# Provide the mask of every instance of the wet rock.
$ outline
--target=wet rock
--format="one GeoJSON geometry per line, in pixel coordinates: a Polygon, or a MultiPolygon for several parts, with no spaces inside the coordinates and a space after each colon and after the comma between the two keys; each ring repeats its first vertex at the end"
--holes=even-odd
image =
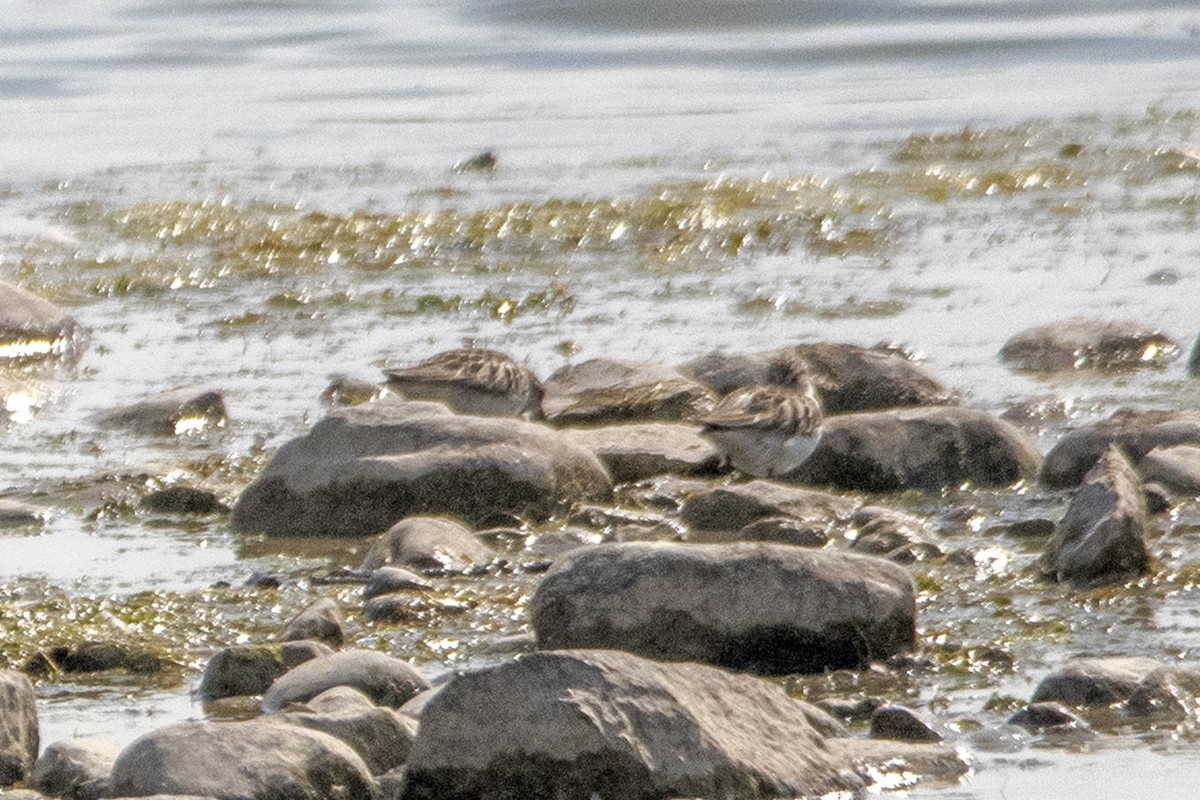
{"type": "Polygon", "coordinates": [[[1168,447],[1159,446],[1153,449],[1137,462],[1137,470],[1143,481],[1151,481],[1161,485],[1169,492],[1181,496],[1200,496],[1200,444],[1168,447]]]}
{"type": "Polygon", "coordinates": [[[458,523],[447,518],[415,516],[404,519],[392,526],[373,543],[360,567],[360,572],[372,572],[385,566],[402,565],[423,571],[444,572],[464,572],[474,567],[489,564],[498,554],[480,541],[474,534],[458,523]]]}
{"type": "Polygon", "coordinates": [[[172,486],[149,494],[141,498],[141,506],[153,512],[161,513],[199,515],[229,513],[229,507],[222,503],[214,492],[185,486],[172,486]]]}
{"type": "Polygon", "coordinates": [[[1024,520],[1017,520],[1007,524],[993,526],[988,528],[987,533],[991,535],[1004,535],[1016,539],[1044,539],[1053,536],[1057,529],[1057,524],[1052,520],[1035,518],[1024,520]]]}
{"type": "Polygon", "coordinates": [[[912,580],[906,570],[882,559],[782,545],[741,543],[726,545],[633,543],[602,545],[570,552],[555,563],[536,591],[531,606],[531,623],[541,648],[598,647],[620,649],[653,658],[676,661],[691,660],[767,675],[861,666],[913,646],[916,602],[912,580]]]}
{"type": "Polygon", "coordinates": [[[52,513],[47,509],[19,501],[0,497],[0,529],[24,527],[39,527],[45,524],[52,513]]]}
{"type": "Polygon", "coordinates": [[[39,733],[35,691],[28,678],[19,672],[0,669],[0,787],[6,787],[24,779],[29,775],[37,757],[39,748],[39,733]]]}
{"type": "Polygon", "coordinates": [[[198,689],[199,696],[207,701],[236,696],[261,695],[267,691],[275,680],[289,670],[317,657],[330,655],[334,652],[328,646],[315,642],[289,642],[282,645],[240,645],[227,648],[216,653],[208,661],[198,689]]]}
{"type": "Polygon", "coordinates": [[[784,544],[794,546],[819,548],[825,546],[829,539],[825,526],[805,522],[788,516],[774,516],[757,520],[745,526],[737,532],[736,540],[747,542],[762,542],[784,544]]]}
{"type": "MultiPolygon", "coordinates": [[[[532,535],[526,540],[526,554],[531,557],[553,559],[579,547],[591,546],[600,543],[602,536],[592,531],[576,527],[568,527],[560,530],[543,531],[532,535]]],[[[614,529],[613,536],[617,536],[620,529],[614,529]]],[[[635,526],[621,526],[627,528],[635,526]]]]}
{"type": "Polygon", "coordinates": [[[136,403],[101,414],[100,421],[106,426],[127,429],[147,435],[166,436],[195,433],[225,426],[227,416],[222,393],[208,388],[189,386],[172,389],[136,403]]]}
{"type": "Polygon", "coordinates": [[[492,172],[498,167],[498,156],[493,150],[486,150],[464,159],[456,163],[453,169],[457,172],[492,172]]]}
{"type": "Polygon", "coordinates": [[[896,705],[884,705],[875,710],[870,719],[870,736],[874,739],[890,739],[921,742],[942,742],[943,736],[937,731],[938,726],[916,710],[908,707],[896,705]]]}
{"type": "Polygon", "coordinates": [[[1164,514],[1170,511],[1175,504],[1171,496],[1164,487],[1157,483],[1143,483],[1142,490],[1146,505],[1147,513],[1152,516],[1164,514]]]}
{"type": "Polygon", "coordinates": [[[162,659],[151,651],[111,641],[85,641],[72,645],[63,645],[45,648],[29,659],[25,666],[25,672],[36,675],[42,675],[57,671],[68,673],[87,673],[121,669],[137,673],[151,673],[162,669],[162,659]]]}
{"type": "Polygon", "coordinates": [[[176,793],[228,798],[269,798],[281,800],[369,800],[377,795],[369,770],[352,748],[331,736],[276,719],[266,718],[235,722],[187,722],[158,729],[140,737],[123,750],[113,766],[110,793],[113,797],[176,793]]]}
{"type": "Polygon", "coordinates": [[[331,413],[304,436],[284,444],[259,479],[243,492],[234,508],[232,523],[236,530],[278,535],[311,536],[365,536],[379,533],[405,517],[422,514],[451,514],[486,528],[498,514],[540,520],[575,503],[608,499],[612,485],[605,469],[592,453],[567,442],[559,433],[544,426],[511,419],[454,416],[442,404],[381,401],[331,413]]]}
{"type": "Polygon", "coordinates": [[[80,800],[99,797],[108,789],[110,772],[122,748],[111,742],[93,739],[73,739],[55,742],[47,746],[34,764],[30,784],[41,792],[54,797],[80,800]]]}
{"type": "Polygon", "coordinates": [[[461,614],[470,609],[468,605],[452,599],[430,599],[422,597],[415,597],[409,593],[396,593],[376,596],[364,604],[364,616],[369,622],[394,624],[415,622],[432,615],[440,616],[461,614]]]}
{"type": "Polygon", "coordinates": [[[279,637],[282,642],[309,640],[319,641],[335,649],[341,647],[345,640],[345,623],[336,602],[328,598],[323,598],[311,604],[299,613],[285,628],[279,637]]]}
{"type": "Polygon", "coordinates": [[[804,362],[817,389],[823,410],[828,414],[833,414],[911,406],[942,405],[953,402],[953,395],[931,374],[899,354],[840,343],[816,343],[760,353],[732,354],[714,352],[683,365],[679,370],[723,396],[740,387],[765,382],[767,367],[772,359],[784,354],[795,354],[804,362]]]}
{"type": "Polygon", "coordinates": [[[77,321],[52,303],[11,284],[0,282],[0,363],[16,364],[48,359],[73,358],[78,355],[83,343],[83,331],[77,321]]]}
{"type": "Polygon", "coordinates": [[[1200,666],[1192,665],[1161,665],[1144,676],[1123,705],[1123,711],[1130,717],[1151,718],[1155,720],[1176,723],[1196,719],[1198,701],[1200,697],[1200,666]]]}
{"type": "Polygon", "coordinates": [[[662,474],[695,475],[714,475],[719,465],[719,454],[711,442],[702,436],[696,426],[674,423],[631,423],[584,429],[564,429],[563,433],[574,443],[591,451],[605,464],[615,484],[641,480],[662,474]]]}
{"type": "Polygon", "coordinates": [[[604,359],[593,359],[582,363],[565,366],[553,373],[545,382],[544,412],[547,419],[559,425],[609,425],[614,423],[653,420],[665,421],[690,419],[711,407],[713,398],[707,389],[674,369],[658,364],[629,362],[604,359]]]}
{"type": "Polygon", "coordinates": [[[1074,495],[1042,560],[1042,569],[1055,579],[1085,585],[1120,582],[1149,571],[1149,553],[1144,540],[1146,517],[1145,503],[1138,476],[1120,450],[1114,446],[1098,461],[1074,495]]]}
{"type": "Polygon", "coordinates": [[[681,516],[684,522],[695,531],[737,531],[762,518],[784,516],[819,526],[828,526],[849,519],[858,506],[857,501],[823,492],[802,489],[764,480],[754,480],[750,482],[711,487],[706,486],[682,500],[681,516]]]}
{"type": "Polygon", "coordinates": [[[395,567],[385,566],[373,570],[363,590],[363,599],[368,600],[376,596],[404,591],[416,591],[421,592],[428,591],[433,588],[429,581],[413,572],[395,567]]]}
{"type": "Polygon", "coordinates": [[[1162,365],[1179,355],[1179,347],[1170,337],[1155,329],[1132,320],[1111,321],[1080,318],[1071,318],[1044,325],[1032,327],[1015,335],[1007,341],[1000,351],[1000,360],[1014,370],[1029,372],[1052,372],[1077,369],[1117,370],[1162,365]]]}
{"type": "Polygon", "coordinates": [[[878,506],[864,506],[855,513],[850,522],[856,534],[851,547],[860,553],[879,555],[890,553],[898,548],[916,543],[921,537],[928,534],[924,521],[912,515],[878,506]]]}
{"type": "Polygon", "coordinates": [[[362,692],[375,704],[396,709],[418,692],[429,687],[428,682],[407,663],[376,651],[349,650],[310,660],[294,668],[276,680],[262,700],[262,708],[268,712],[281,711],[292,703],[304,703],[326,690],[339,686],[349,686],[362,692]]]}
{"type": "Polygon", "coordinates": [[[1056,702],[1073,707],[1109,706],[1127,699],[1147,676],[1159,668],[1161,664],[1152,658],[1140,657],[1112,657],[1108,658],[1086,658],[1073,660],[1043,679],[1036,688],[1031,699],[1034,704],[1056,702]]]}
{"type": "Polygon", "coordinates": [[[814,703],[835,718],[848,722],[864,722],[870,720],[876,710],[885,704],[881,698],[868,696],[855,699],[837,698],[825,698],[814,703]]]}
{"type": "Polygon", "coordinates": [[[979,487],[1005,486],[1036,475],[1042,459],[1033,441],[1016,427],[976,410],[954,407],[929,407],[825,417],[820,444],[808,460],[786,478],[790,481],[854,491],[893,492],[912,489],[934,491],[969,483],[979,487]]]}
{"type": "Polygon", "coordinates": [[[406,798],[449,800],[486,796],[501,799],[535,797],[710,797],[736,798],[813,796],[861,786],[870,761],[876,767],[885,760],[853,740],[827,738],[814,722],[819,712],[768,682],[695,664],[661,664],[613,651],[537,652],[497,667],[457,675],[426,705],[408,766],[406,798]]]}
{"type": "Polygon", "coordinates": [[[1026,430],[1038,430],[1050,423],[1061,423],[1069,419],[1073,406],[1073,400],[1055,395],[1041,395],[1008,407],[1000,414],[1000,418],[1026,430]]]}
{"type": "Polygon", "coordinates": [[[349,745],[361,758],[373,775],[378,775],[403,764],[408,757],[416,731],[415,722],[391,709],[374,705],[364,694],[350,687],[336,687],[320,694],[306,703],[308,710],[282,713],[276,719],[327,734],[349,745]]]}
{"type": "Polygon", "coordinates": [[[1028,705],[1011,716],[1006,722],[1031,731],[1042,731],[1048,729],[1060,729],[1064,728],[1084,730],[1089,728],[1088,724],[1058,702],[1036,702],[1028,705]]]}
{"type": "Polygon", "coordinates": [[[1039,478],[1042,485],[1051,489],[1069,488],[1078,485],[1086,474],[1111,445],[1116,444],[1135,465],[1157,447],[1167,448],[1179,445],[1200,445],[1200,410],[1162,411],[1142,411],[1134,409],[1120,409],[1105,420],[1082,427],[1067,434],[1047,454],[1039,478]]]}
{"type": "Polygon", "coordinates": [[[1199,334],[1193,346],[1189,359],[1188,366],[1188,375],[1193,378],[1200,377],[1200,336],[1199,334]]]}

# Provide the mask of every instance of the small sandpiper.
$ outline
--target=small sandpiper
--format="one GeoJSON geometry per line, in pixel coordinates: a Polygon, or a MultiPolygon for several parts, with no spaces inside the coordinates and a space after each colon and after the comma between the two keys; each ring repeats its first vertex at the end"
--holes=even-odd
{"type": "Polygon", "coordinates": [[[477,416],[542,418],[543,386],[531,370],[502,353],[484,348],[466,347],[436,354],[412,367],[383,370],[388,378],[387,387],[409,399],[441,401],[457,413],[477,416]]]}
{"type": "Polygon", "coordinates": [[[787,357],[772,361],[767,370],[766,383],[739,388],[724,397],[715,408],[697,419],[703,426],[702,434],[715,444],[729,464],[744,473],[757,477],[775,477],[789,473],[801,465],[817,447],[821,434],[822,413],[804,365],[797,358],[787,357]]]}

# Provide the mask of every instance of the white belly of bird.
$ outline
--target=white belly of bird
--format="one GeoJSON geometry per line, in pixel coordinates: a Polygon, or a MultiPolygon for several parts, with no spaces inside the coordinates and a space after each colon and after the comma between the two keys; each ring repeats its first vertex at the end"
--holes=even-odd
{"type": "Polygon", "coordinates": [[[751,429],[736,430],[726,429],[715,429],[704,433],[725,455],[735,469],[756,477],[774,477],[786,474],[798,468],[815,450],[820,438],[820,431],[812,435],[786,435],[751,429]]]}

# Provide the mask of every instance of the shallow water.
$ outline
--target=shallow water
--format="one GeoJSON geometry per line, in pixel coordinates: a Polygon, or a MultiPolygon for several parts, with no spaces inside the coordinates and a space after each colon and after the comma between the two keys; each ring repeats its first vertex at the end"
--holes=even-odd
{"type": "MultiPolygon", "coordinates": [[[[716,348],[747,351],[800,341],[900,342],[972,405],[997,413],[1014,401],[1052,393],[1072,400],[1071,416],[1039,432],[1045,450],[1067,425],[1105,416],[1123,404],[1194,408],[1200,392],[1179,358],[1163,369],[1120,375],[1017,376],[997,363],[998,347],[1020,328],[1079,313],[1152,322],[1189,349],[1200,301],[1200,13],[1189,3],[910,2],[552,2],[289,3],[224,1],[65,3],[51,16],[43,5],[21,4],[0,19],[0,275],[66,306],[91,332],[78,363],[5,375],[4,486],[59,509],[44,530],[0,535],[7,611],[56,603],[101,632],[105,611],[146,636],[161,635],[144,613],[201,601],[213,613],[172,646],[182,664],[177,685],[127,695],[127,688],[42,684],[44,741],[86,730],[123,741],[161,722],[204,713],[188,696],[204,657],[225,635],[262,636],[310,600],[309,572],[358,562],[364,543],[273,543],[233,535],[220,517],[182,524],[134,507],[148,481],[193,480],[232,500],[274,449],[324,413],[318,395],[335,372],[376,380],[380,369],[472,340],[524,357],[542,376],[571,361],[610,355],[676,363],[716,348]],[[162,441],[110,431],[96,423],[98,412],[177,384],[208,384],[224,390],[232,421],[220,432],[162,441]],[[272,599],[208,587],[221,580],[237,587],[256,570],[299,575],[297,588],[272,599]],[[496,171],[455,171],[454,165],[488,148],[499,155],[496,171]]],[[[998,551],[975,574],[940,566],[916,569],[943,588],[922,593],[922,636],[926,646],[998,643],[1018,658],[1013,672],[979,669],[977,683],[943,674],[909,687],[913,701],[993,725],[1005,715],[981,710],[992,695],[1026,698],[1045,670],[1078,652],[1190,655],[1197,637],[1191,577],[1197,508],[1187,503],[1155,535],[1163,571],[1143,585],[1100,598],[1040,587],[1022,574],[1037,552],[983,536],[991,521],[1060,513],[1062,498],[1024,492],[895,500],[925,515],[976,505],[975,522],[948,532],[952,544],[998,551]]],[[[1046,794],[1115,759],[1134,782],[1168,795],[1196,756],[1187,731],[1179,747],[1158,746],[1140,734],[1082,752],[1052,747],[981,759],[976,776],[960,787],[915,789],[919,795],[978,798],[1046,794]]],[[[440,637],[382,631],[351,619],[356,642],[389,646],[434,674],[471,658],[471,644],[523,628],[528,579],[445,587],[480,602],[468,621],[430,620],[440,637]]],[[[29,654],[11,641],[3,656],[13,664],[29,654]]],[[[1117,797],[1115,782],[1088,793],[1117,797]]]]}

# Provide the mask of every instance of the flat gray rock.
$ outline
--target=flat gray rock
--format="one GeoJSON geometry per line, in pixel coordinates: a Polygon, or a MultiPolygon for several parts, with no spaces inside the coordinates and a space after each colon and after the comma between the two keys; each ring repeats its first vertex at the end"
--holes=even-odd
{"type": "Polygon", "coordinates": [[[113,766],[110,793],[112,797],[177,794],[269,800],[374,800],[377,791],[367,766],[351,747],[334,737],[271,717],[235,722],[187,722],[158,729],[140,737],[123,750],[113,766]]]}
{"type": "Polygon", "coordinates": [[[45,524],[51,515],[51,510],[19,501],[6,498],[0,498],[0,528],[39,527],[45,524]]]}
{"type": "Polygon", "coordinates": [[[1075,493],[1042,558],[1042,571],[1055,579],[1088,586],[1124,581],[1149,571],[1150,558],[1144,537],[1147,516],[1144,497],[1138,476],[1118,447],[1112,446],[1091,470],[1075,493]]]}
{"type": "MultiPolygon", "coordinates": [[[[483,797],[510,800],[543,797],[665,798],[670,797],[748,798],[807,797],[863,787],[869,770],[892,758],[907,762],[896,750],[857,746],[853,740],[830,739],[825,732],[828,717],[808,704],[792,699],[773,683],[696,664],[661,664],[614,651],[567,651],[533,653],[501,666],[457,675],[427,702],[407,769],[407,800],[460,800],[483,797]]],[[[938,747],[928,757],[959,761],[949,749],[938,747]]]]}
{"type": "Polygon", "coordinates": [[[1047,488],[1058,489],[1076,487],[1110,445],[1117,444],[1136,467],[1147,454],[1159,446],[1165,448],[1181,445],[1200,445],[1200,410],[1185,409],[1180,411],[1120,409],[1104,420],[1084,426],[1072,431],[1059,440],[1046,456],[1039,477],[1040,483],[1047,488]]]}
{"type": "Polygon", "coordinates": [[[541,648],[614,648],[668,661],[694,661],[763,674],[784,674],[860,667],[914,646],[915,588],[907,570],[879,558],[774,544],[740,543],[724,545],[629,543],[600,545],[567,553],[555,563],[535,592],[530,609],[532,626],[541,648]]]}
{"type": "Polygon", "coordinates": [[[1013,369],[1028,372],[1052,372],[1083,369],[1114,370],[1160,366],[1179,355],[1179,347],[1173,339],[1155,328],[1132,320],[1101,320],[1076,317],[1029,328],[1011,337],[1000,350],[1000,360],[1013,369]]]}
{"type": "Polygon", "coordinates": [[[405,517],[422,514],[450,514],[482,527],[496,524],[497,518],[542,520],[578,502],[605,500],[611,495],[611,481],[599,459],[547,426],[517,420],[454,416],[442,404],[382,401],[333,412],[315,425],[308,434],[283,445],[258,479],[240,495],[231,522],[238,531],[297,536],[366,536],[378,534],[405,517]]]}
{"type": "Polygon", "coordinates": [[[377,705],[397,708],[420,691],[429,687],[429,682],[407,663],[377,651],[361,650],[348,650],[306,661],[278,678],[263,697],[262,706],[266,712],[284,711],[291,703],[305,703],[325,691],[340,686],[347,686],[359,690],[377,705]]]}
{"type": "Polygon", "coordinates": [[[25,779],[30,773],[39,752],[39,732],[35,690],[27,677],[18,671],[0,670],[0,787],[4,787],[25,779]]]}
{"type": "Polygon", "coordinates": [[[199,433],[208,430],[222,427],[228,422],[223,394],[219,391],[204,387],[187,386],[175,388],[138,402],[103,413],[99,421],[106,426],[127,429],[147,435],[164,436],[199,433]]]}
{"type": "Polygon", "coordinates": [[[76,320],[52,303],[12,284],[0,282],[0,362],[16,363],[59,358],[74,358],[82,347],[83,330],[76,320]]]}
{"type": "Polygon", "coordinates": [[[713,398],[707,389],[673,368],[658,364],[604,359],[594,359],[560,368],[544,382],[545,394],[542,406],[547,419],[559,425],[604,425],[623,422],[655,420],[687,420],[712,407],[713,398]]]}
{"type": "Polygon", "coordinates": [[[1200,699],[1200,665],[1194,663],[1162,665],[1145,675],[1122,705],[1122,711],[1132,717],[1148,718],[1158,721],[1175,723],[1190,722],[1194,723],[1200,716],[1197,710],[1200,699]]]}
{"type": "Polygon", "coordinates": [[[55,742],[46,747],[35,763],[30,781],[33,787],[50,796],[66,798],[98,797],[107,789],[112,768],[122,748],[110,741],[91,739],[72,739],[55,742]]]}
{"type": "Polygon", "coordinates": [[[968,483],[978,487],[1006,486],[1037,474],[1042,458],[1033,440],[1018,428],[978,410],[947,406],[897,409],[825,417],[821,442],[807,461],[784,478],[789,481],[853,491],[890,492],[909,490],[935,491],[968,483]]]}
{"type": "Polygon", "coordinates": [[[401,520],[378,537],[372,545],[359,568],[363,572],[372,572],[388,566],[404,566],[423,571],[444,572],[463,572],[474,567],[488,564],[499,555],[482,542],[469,530],[454,520],[441,517],[415,516],[401,520]]]}
{"type": "Polygon", "coordinates": [[[1154,659],[1146,657],[1110,657],[1106,658],[1083,658],[1070,661],[1043,679],[1036,688],[1030,702],[1035,704],[1055,702],[1072,707],[1105,707],[1127,700],[1147,676],[1163,665],[1154,659]]]}
{"type": "Polygon", "coordinates": [[[415,722],[392,709],[376,706],[363,694],[356,689],[342,686],[328,690],[308,701],[306,711],[286,712],[278,715],[276,719],[331,735],[351,746],[363,760],[373,775],[378,775],[403,764],[408,757],[416,730],[415,722]]]}
{"type": "Polygon", "coordinates": [[[687,475],[711,475],[717,470],[720,454],[712,443],[701,435],[699,427],[680,423],[652,423],[632,423],[580,429],[563,429],[563,433],[573,442],[593,452],[606,466],[615,483],[623,483],[641,480],[664,474],[687,475]]]}
{"type": "Polygon", "coordinates": [[[770,517],[787,517],[816,526],[827,528],[850,519],[859,505],[858,501],[823,492],[800,488],[766,480],[753,480],[747,482],[701,488],[686,495],[682,503],[681,516],[684,522],[695,531],[737,531],[759,520],[770,517]]]}

